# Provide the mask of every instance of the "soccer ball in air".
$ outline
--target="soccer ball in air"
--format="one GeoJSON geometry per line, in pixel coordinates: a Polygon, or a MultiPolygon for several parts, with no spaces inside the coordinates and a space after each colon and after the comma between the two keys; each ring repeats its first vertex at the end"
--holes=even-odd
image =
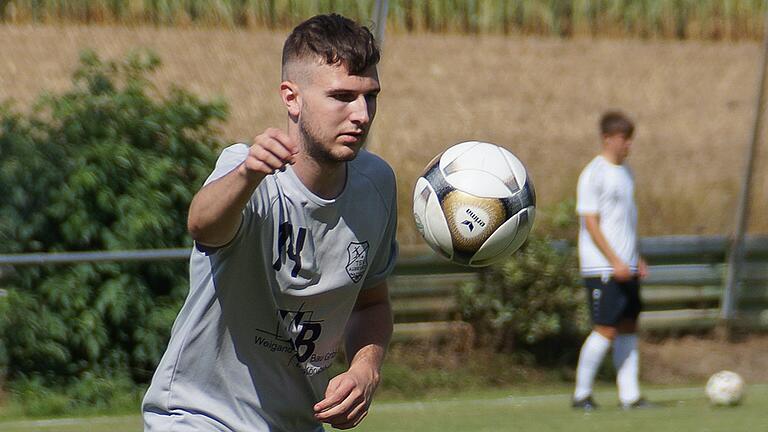
{"type": "Polygon", "coordinates": [[[725,370],[713,374],[709,379],[706,385],[706,393],[709,399],[712,404],[722,406],[737,405],[743,398],[745,385],[743,379],[735,372],[725,370]]]}
{"type": "Polygon", "coordinates": [[[438,253],[457,263],[477,267],[489,265],[508,256],[522,245],[531,230],[535,213],[535,195],[532,182],[522,162],[508,150],[490,143],[475,141],[469,141],[454,145],[433,159],[415,185],[413,210],[417,228],[427,243],[438,253]]]}

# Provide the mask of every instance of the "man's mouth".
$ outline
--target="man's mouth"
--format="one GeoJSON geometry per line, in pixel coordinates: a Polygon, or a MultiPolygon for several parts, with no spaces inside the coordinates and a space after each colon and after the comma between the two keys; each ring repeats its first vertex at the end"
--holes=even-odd
{"type": "Polygon", "coordinates": [[[363,131],[348,131],[350,132],[345,132],[338,135],[338,136],[343,142],[350,143],[356,143],[362,141],[366,135],[363,131]]]}

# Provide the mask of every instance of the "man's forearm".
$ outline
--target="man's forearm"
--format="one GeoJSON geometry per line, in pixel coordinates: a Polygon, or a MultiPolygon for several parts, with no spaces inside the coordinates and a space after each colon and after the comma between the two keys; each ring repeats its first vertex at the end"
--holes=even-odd
{"type": "Polygon", "coordinates": [[[350,369],[354,367],[369,367],[375,371],[377,380],[380,369],[383,362],[387,347],[391,338],[393,329],[393,322],[390,302],[386,301],[378,303],[353,311],[349,321],[345,347],[349,359],[350,369]]]}
{"type": "Polygon", "coordinates": [[[190,206],[188,221],[188,229],[193,239],[202,244],[210,246],[220,246],[229,242],[234,236],[241,222],[242,211],[256,188],[264,176],[256,176],[246,172],[243,163],[229,173],[202,188],[194,197],[190,206]]]}

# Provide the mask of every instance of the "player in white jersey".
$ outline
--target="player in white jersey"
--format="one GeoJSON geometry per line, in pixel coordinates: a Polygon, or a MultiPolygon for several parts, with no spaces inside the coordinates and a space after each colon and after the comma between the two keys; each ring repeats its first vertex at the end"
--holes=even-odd
{"type": "Polygon", "coordinates": [[[634,177],[625,162],[632,142],[635,124],[621,112],[606,112],[600,120],[602,151],[584,169],[579,178],[577,190],[577,212],[580,216],[579,249],[580,270],[585,281],[593,328],[582,347],[577,368],[576,385],[572,404],[574,408],[592,410],[598,407],[591,395],[594,377],[608,349],[613,345],[613,359],[617,374],[617,382],[621,404],[625,408],[637,408],[651,406],[641,395],[638,382],[639,362],[637,344],[637,321],[641,308],[639,280],[647,275],[647,266],[638,253],[637,222],[637,211],[634,199],[634,177]]]}
{"type": "Polygon", "coordinates": [[[393,326],[386,279],[394,267],[397,254],[395,177],[390,167],[381,159],[362,149],[376,112],[376,98],[380,89],[377,71],[379,52],[369,30],[336,14],[315,16],[296,27],[284,44],[280,93],[288,116],[287,129],[268,128],[249,145],[237,144],[223,150],[215,169],[190,205],[188,227],[195,243],[190,262],[190,292],[174,324],[169,345],[155,373],[142,405],[145,431],[323,431],[322,422],[344,430],[356,426],[367,413],[379,380],[380,369],[393,326]],[[327,371],[343,344],[349,369],[331,379],[327,371]]]}

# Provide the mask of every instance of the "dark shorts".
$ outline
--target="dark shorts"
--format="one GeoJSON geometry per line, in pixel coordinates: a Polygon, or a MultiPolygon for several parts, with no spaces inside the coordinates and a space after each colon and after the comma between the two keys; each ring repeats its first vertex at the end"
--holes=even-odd
{"type": "Polygon", "coordinates": [[[642,305],[639,293],[640,289],[639,281],[637,277],[625,282],[617,282],[612,278],[605,280],[599,277],[584,279],[587,292],[587,298],[593,325],[602,325],[616,327],[624,318],[636,321],[641,311],[642,305]]]}

